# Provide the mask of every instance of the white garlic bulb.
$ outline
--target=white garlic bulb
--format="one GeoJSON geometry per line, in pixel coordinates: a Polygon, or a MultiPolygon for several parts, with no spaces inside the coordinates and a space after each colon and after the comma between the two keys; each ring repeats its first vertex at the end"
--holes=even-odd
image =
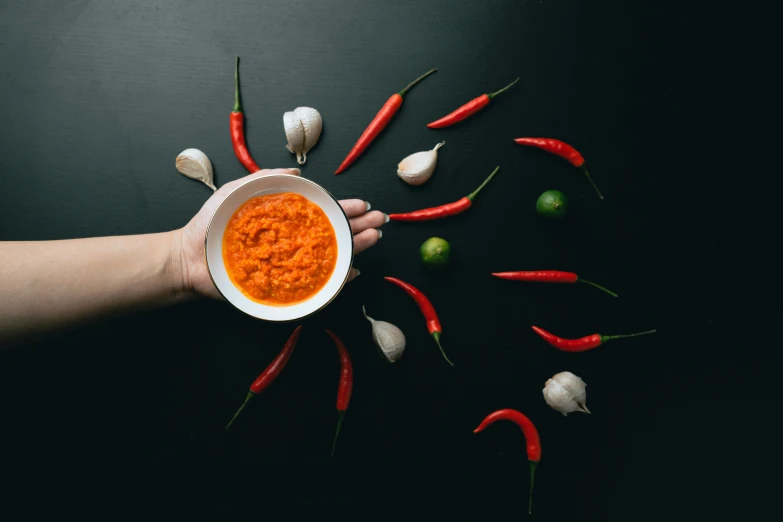
{"type": "Polygon", "coordinates": [[[284,128],[288,142],[285,147],[292,153],[296,154],[298,164],[305,164],[307,152],[316,144],[320,136],[322,129],[322,121],[320,113],[315,109],[307,107],[297,107],[295,110],[284,113],[284,128]]]}
{"type": "Polygon", "coordinates": [[[176,168],[179,172],[188,177],[201,181],[214,191],[218,189],[213,185],[213,171],[211,163],[207,156],[202,151],[192,148],[185,150],[178,155],[175,162],[176,168]]]}
{"type": "Polygon", "coordinates": [[[437,144],[432,150],[419,152],[412,154],[401,161],[398,165],[397,174],[402,180],[411,185],[420,185],[426,182],[433,175],[437,162],[437,153],[438,149],[445,145],[445,141],[437,144]]]}
{"type": "Polygon", "coordinates": [[[390,323],[383,321],[378,321],[368,316],[364,307],[362,309],[366,319],[372,324],[373,339],[387,361],[391,363],[395,362],[401,357],[406,345],[405,337],[402,331],[396,326],[390,323]]]}
{"type": "Polygon", "coordinates": [[[559,372],[550,379],[546,381],[543,391],[544,399],[548,405],[565,416],[570,412],[579,411],[586,413],[590,413],[586,406],[586,385],[582,379],[570,372],[559,372]]]}

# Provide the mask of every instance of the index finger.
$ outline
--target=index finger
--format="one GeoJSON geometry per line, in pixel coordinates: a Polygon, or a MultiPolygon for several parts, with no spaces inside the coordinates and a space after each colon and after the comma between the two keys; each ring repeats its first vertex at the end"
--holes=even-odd
{"type": "Polygon", "coordinates": [[[362,200],[358,199],[350,199],[348,200],[343,200],[339,201],[348,218],[352,218],[360,215],[366,212],[370,209],[370,204],[362,200]]]}

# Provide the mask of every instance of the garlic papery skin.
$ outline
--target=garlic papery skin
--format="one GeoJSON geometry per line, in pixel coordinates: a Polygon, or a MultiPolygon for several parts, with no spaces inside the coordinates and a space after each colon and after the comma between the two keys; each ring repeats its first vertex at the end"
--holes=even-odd
{"type": "Polygon", "coordinates": [[[317,142],[322,131],[322,119],[320,113],[315,109],[308,107],[297,107],[295,110],[284,113],[284,128],[288,142],[285,147],[297,156],[297,163],[301,165],[306,162],[306,156],[309,151],[317,142]]]}
{"type": "Polygon", "coordinates": [[[576,411],[590,413],[586,406],[586,385],[582,379],[570,372],[559,372],[550,379],[546,381],[543,391],[544,399],[548,405],[565,416],[569,413],[576,411]]]}
{"type": "Polygon", "coordinates": [[[218,190],[213,183],[213,171],[211,163],[207,156],[202,151],[192,148],[182,151],[176,158],[176,169],[182,174],[193,179],[199,180],[209,187],[214,191],[218,190]]]}
{"type": "Polygon", "coordinates": [[[286,148],[291,152],[297,155],[297,159],[301,156],[304,148],[304,143],[305,139],[304,128],[300,119],[294,112],[290,111],[284,113],[283,121],[287,141],[286,148]]]}
{"type": "Polygon", "coordinates": [[[293,111],[299,118],[304,128],[305,136],[305,143],[301,158],[297,155],[297,161],[300,165],[305,163],[307,154],[315,145],[318,141],[323,127],[322,119],[320,113],[315,109],[308,107],[298,107],[293,111]]]}
{"type": "Polygon", "coordinates": [[[416,186],[421,185],[431,178],[437,163],[437,153],[438,149],[445,145],[445,141],[437,144],[432,150],[419,152],[412,154],[401,161],[398,165],[397,175],[408,184],[416,186]]]}
{"type": "Polygon", "coordinates": [[[365,317],[372,325],[373,339],[384,357],[389,363],[393,363],[399,359],[402,355],[406,345],[406,340],[402,331],[396,326],[390,323],[383,321],[378,321],[368,316],[363,305],[362,309],[365,317]]]}

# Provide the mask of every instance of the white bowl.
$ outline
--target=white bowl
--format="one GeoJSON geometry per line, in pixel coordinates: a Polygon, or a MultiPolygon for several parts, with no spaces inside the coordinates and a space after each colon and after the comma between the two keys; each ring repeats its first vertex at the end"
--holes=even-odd
{"type": "Polygon", "coordinates": [[[348,219],[342,208],[334,197],[322,187],[311,181],[297,176],[284,174],[274,174],[250,180],[234,189],[217,208],[208,226],[205,241],[207,266],[211,277],[218,290],[229,303],[247,314],[257,318],[269,321],[292,321],[306,317],[322,309],[333,300],[342,288],[347,280],[353,260],[353,237],[348,219]],[[314,295],[305,301],[286,306],[272,306],[257,302],[244,295],[232,282],[226,270],[223,255],[223,239],[226,226],[238,208],[253,197],[284,192],[291,192],[301,195],[321,208],[329,219],[336,235],[338,251],[335,268],[327,283],[314,295]]]}

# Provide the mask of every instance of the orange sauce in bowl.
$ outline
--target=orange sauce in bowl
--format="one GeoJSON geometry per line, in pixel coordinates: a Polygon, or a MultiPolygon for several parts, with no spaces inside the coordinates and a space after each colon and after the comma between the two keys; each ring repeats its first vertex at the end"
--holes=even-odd
{"type": "Polygon", "coordinates": [[[223,260],[231,281],[248,297],[263,304],[278,306],[292,305],[307,300],[318,292],[326,284],[335,268],[338,252],[336,235],[332,226],[323,210],[302,196],[294,193],[280,193],[252,198],[242,205],[234,214],[226,226],[223,241],[223,260]]]}

